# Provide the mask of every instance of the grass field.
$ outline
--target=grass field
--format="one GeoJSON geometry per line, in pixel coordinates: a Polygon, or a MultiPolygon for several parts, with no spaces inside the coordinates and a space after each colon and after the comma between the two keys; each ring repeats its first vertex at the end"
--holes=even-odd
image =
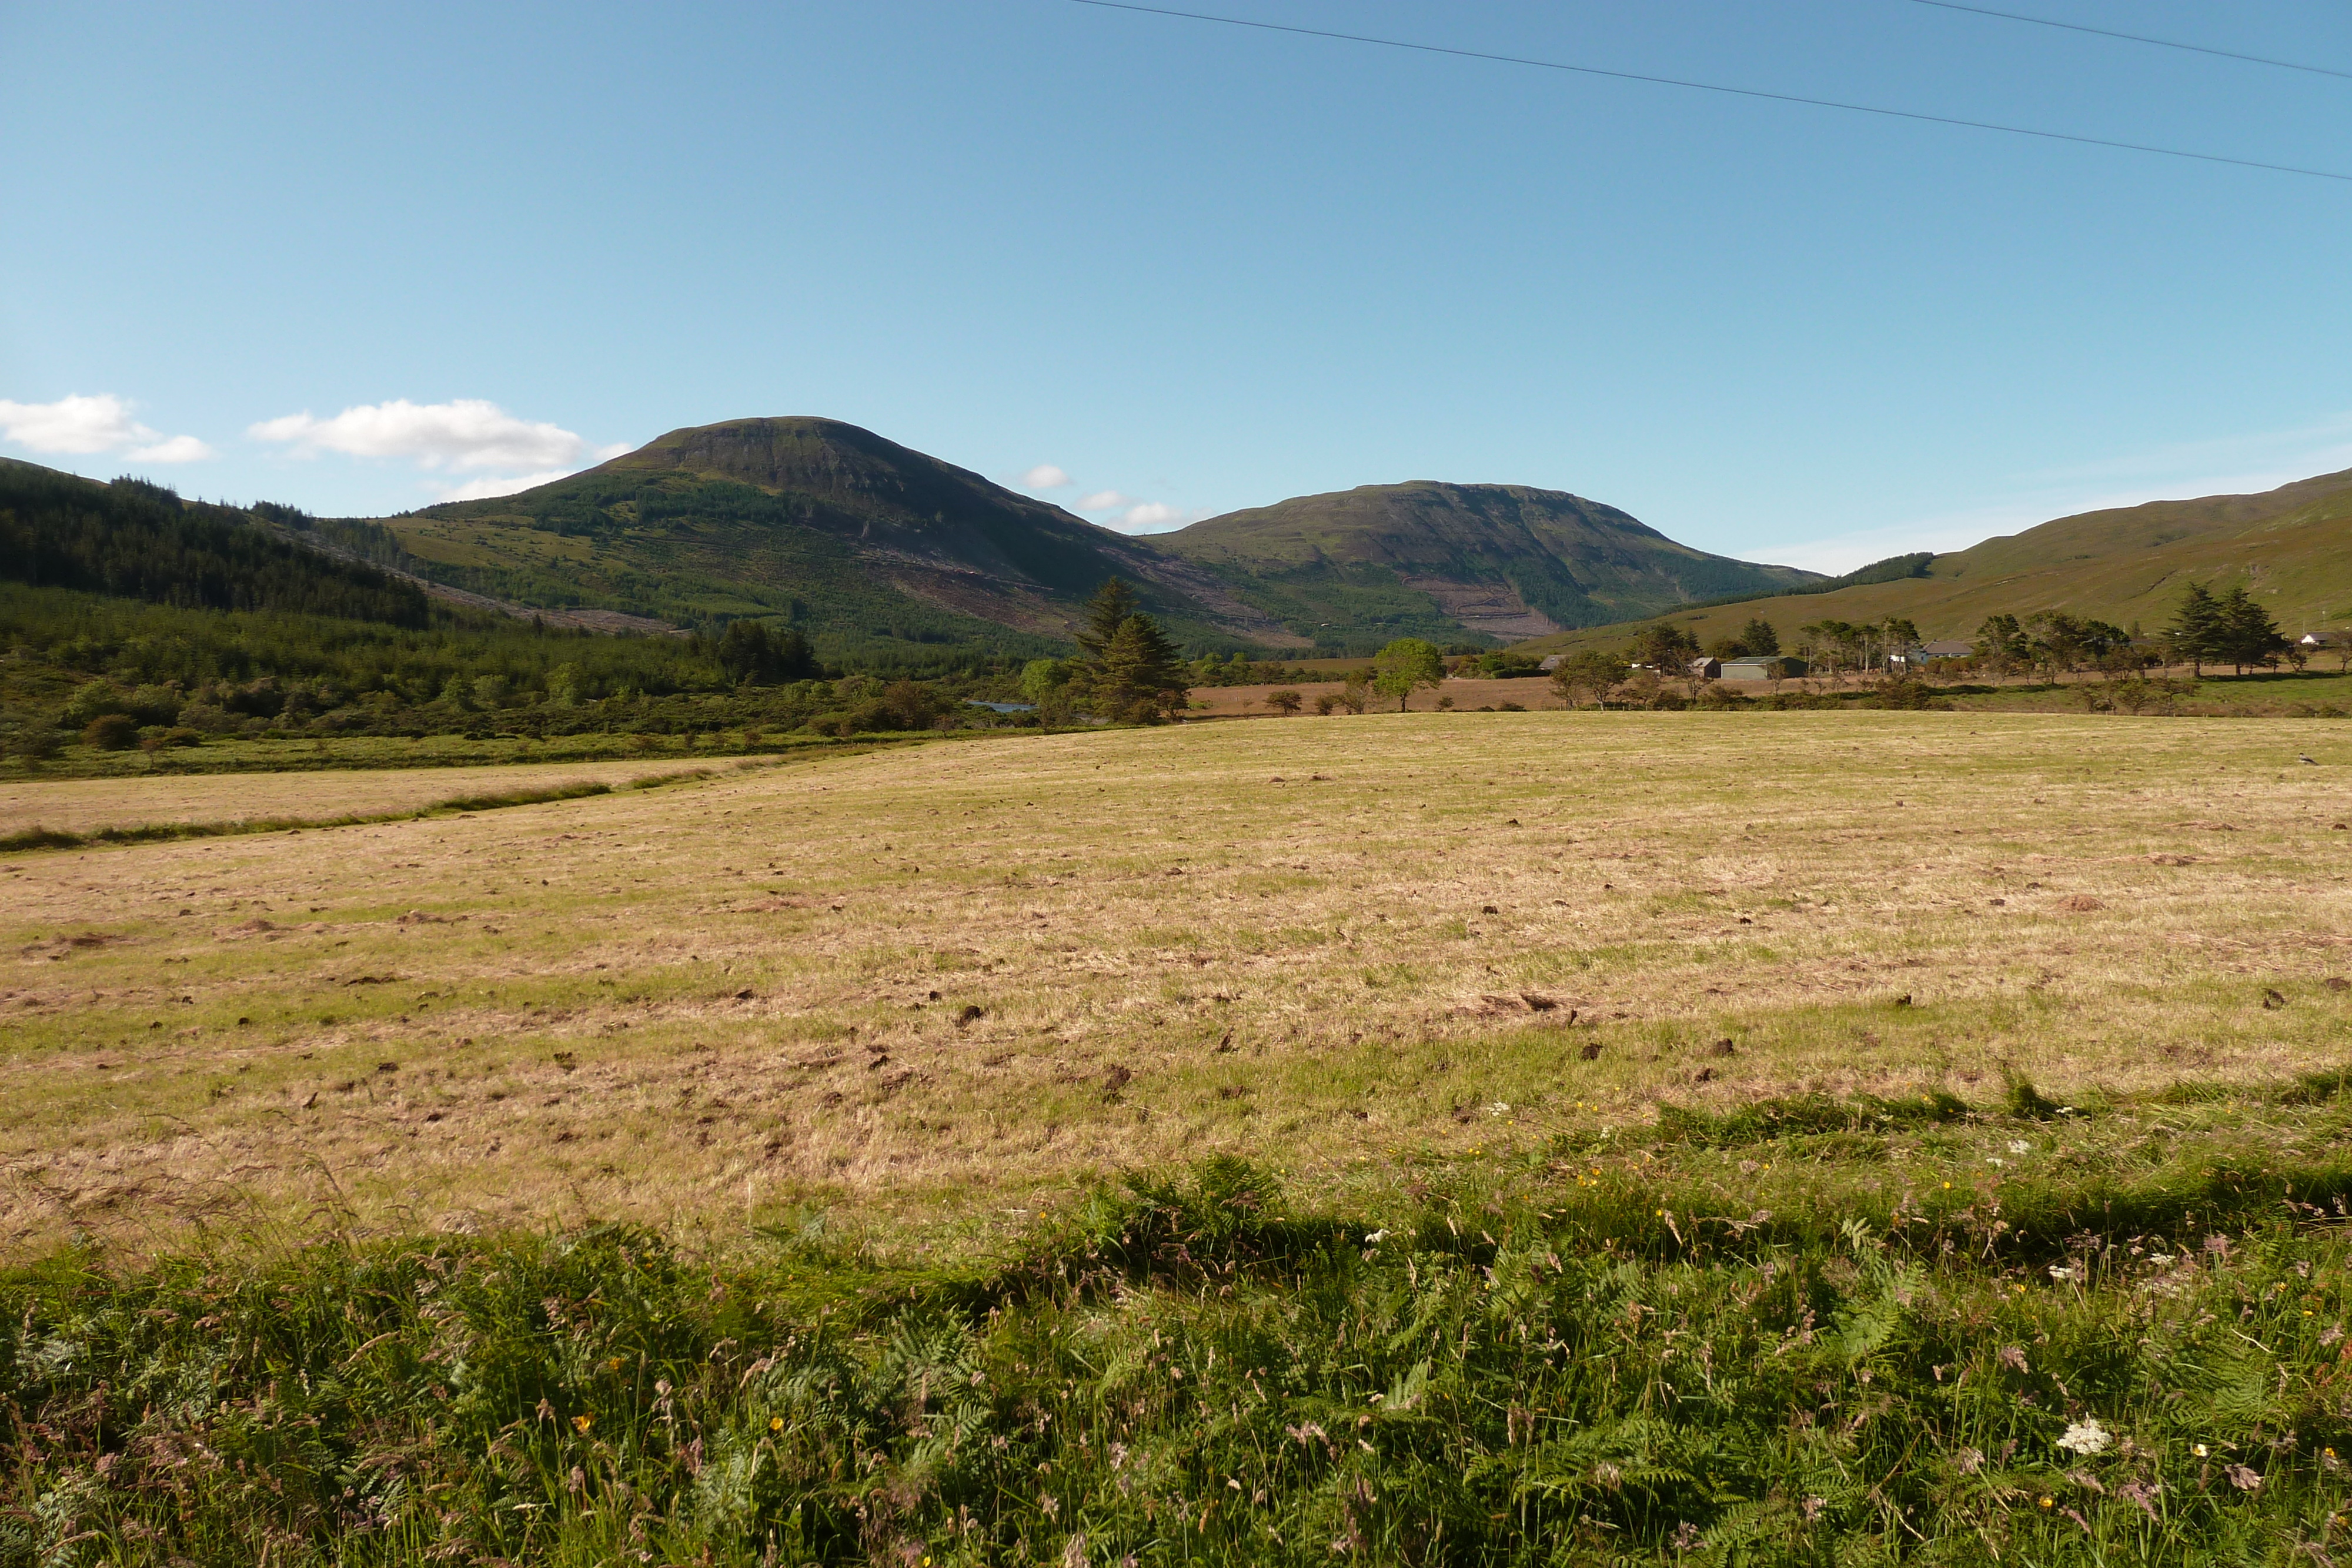
{"type": "Polygon", "coordinates": [[[76,743],[32,771],[14,758],[0,775],[0,789],[13,785],[84,779],[157,780],[201,776],[237,777],[268,773],[352,772],[365,769],[467,768],[704,758],[744,752],[794,754],[835,744],[824,738],[761,732],[754,744],[740,731],[711,731],[694,737],[634,733],[562,736],[541,740],[508,733],[475,738],[457,733],[415,737],[360,736],[310,738],[212,738],[196,747],[174,747],[152,754],[139,750],[105,751],[76,743]]]}
{"type": "Polygon", "coordinates": [[[1016,737],[819,759],[656,789],[355,829],[17,855],[0,864],[9,960],[0,1078],[12,1385],[43,1425],[9,1445],[26,1551],[88,1532],[66,1561],[220,1561],[524,1560],[1015,1562],[2306,1562],[2341,1551],[2352,1421],[2342,1354],[2352,1006],[2352,744],[2329,722],[1884,713],[1610,714],[1391,715],[1016,737]]]}
{"type": "Polygon", "coordinates": [[[625,784],[642,777],[682,772],[677,761],[653,765],[641,758],[567,765],[532,764],[344,771],[296,771],[258,774],[167,773],[147,778],[75,779],[18,778],[0,779],[0,837],[37,828],[78,833],[163,824],[218,824],[250,820],[320,819],[414,811],[455,799],[558,789],[575,783],[625,784]]]}
{"type": "Polygon", "coordinates": [[[371,1225],[626,1218],[732,1228],[820,1193],[905,1217],[1003,1212],[1110,1166],[1222,1148],[1321,1172],[1397,1147],[1524,1142],[1676,1095],[1729,1103],[1755,1094],[1927,1082],[1966,1092],[2019,1060],[2055,1086],[2140,1088],[2182,1072],[2263,1077],[2341,1055],[2347,1007],[2322,982],[2352,967],[2352,848],[2336,730],[2323,724],[1855,715],[1380,716],[1015,739],[828,760],[668,790],[331,831],[16,857],[5,863],[8,1040],[1,1128],[16,1174],[0,1218],[18,1245],[154,1226],[173,1238],[192,1215],[299,1215],[336,1185],[371,1225]]]}

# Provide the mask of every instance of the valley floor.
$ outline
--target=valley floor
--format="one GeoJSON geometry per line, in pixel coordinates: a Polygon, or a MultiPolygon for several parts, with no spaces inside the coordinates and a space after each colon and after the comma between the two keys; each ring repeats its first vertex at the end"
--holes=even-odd
{"type": "MultiPolygon", "coordinates": [[[[1221,1150],[1280,1162],[1313,1184],[1399,1149],[1521,1146],[1573,1128],[1645,1118],[1662,1097],[1729,1105],[1763,1094],[1927,1085],[1978,1095],[2019,1062],[2062,1092],[2294,1073],[2345,1055],[2346,996],[2322,983],[2352,971],[2352,846],[2336,730],[2311,724],[1887,713],[1525,715],[1386,716],[992,739],[826,758],[662,789],[328,831],[16,855],[3,861],[5,1236],[20,1251],[81,1232],[168,1245],[202,1221],[295,1225],[331,1196],[362,1228],[509,1226],[623,1217],[724,1234],[814,1197],[856,1199],[871,1217],[983,1235],[1097,1173],[1221,1150]]],[[[305,777],[304,801],[375,801],[389,775],[305,777]]],[[[131,816],[190,809],[176,783],[91,810],[131,816]]]]}
{"type": "MultiPolygon", "coordinates": [[[[20,852],[0,867],[0,1561],[70,1564],[998,1564],[2320,1563],[2343,1560],[2352,1500],[2346,1325],[2352,1313],[2352,843],[2342,727],[2312,721],[1818,711],[1401,715],[972,739],[729,769],[660,788],[325,830],[20,852]]],[[[208,811],[295,785],[280,779],[92,785],[95,815],[208,811]]],[[[314,773],[298,784],[313,810],[411,799],[396,775],[314,773]]]]}

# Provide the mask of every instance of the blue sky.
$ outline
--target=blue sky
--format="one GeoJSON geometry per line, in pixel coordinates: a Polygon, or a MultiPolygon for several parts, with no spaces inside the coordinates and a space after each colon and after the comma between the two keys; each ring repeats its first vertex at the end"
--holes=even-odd
{"type": "MultiPolygon", "coordinates": [[[[1909,548],[1949,548],[2095,504],[2251,487],[2352,465],[2352,184],[1036,0],[700,5],[57,6],[0,3],[0,129],[10,242],[0,249],[0,452],[98,476],[144,472],[195,494],[373,515],[573,468],[677,426],[770,413],[838,416],[1119,526],[1141,528],[1320,490],[1415,477],[1536,484],[1603,499],[1702,548],[1834,570],[1909,548]]],[[[1202,10],[2352,172],[2352,82],[1887,0],[1437,4],[1431,0],[1198,0],[1202,10]]],[[[2327,0],[2006,0],[1997,7],[2352,70],[2352,12],[2327,0]]]]}

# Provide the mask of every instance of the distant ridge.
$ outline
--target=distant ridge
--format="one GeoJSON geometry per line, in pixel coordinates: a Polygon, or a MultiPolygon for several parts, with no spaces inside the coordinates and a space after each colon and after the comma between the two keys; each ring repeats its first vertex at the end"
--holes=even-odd
{"type": "MultiPolygon", "coordinates": [[[[2352,469],[2300,480],[2263,493],[2155,502],[2068,516],[1959,551],[1928,556],[1915,569],[1872,575],[1920,557],[1894,558],[1800,597],[1731,600],[1668,612],[1704,641],[1733,633],[1753,615],[1771,621],[1786,641],[1797,626],[1829,618],[1862,623],[1895,614],[1908,619],[1929,639],[1970,637],[1989,615],[2060,610],[2153,632],[2168,622],[2189,580],[2246,585],[2289,634],[2352,626],[2352,469]]],[[[1638,622],[1541,636],[1522,645],[1532,653],[1630,637],[1638,622]]]]}
{"type": "Polygon", "coordinates": [[[1655,612],[1679,603],[1792,588],[1823,580],[1818,573],[1732,559],[1681,545],[1615,507],[1561,492],[1518,486],[1413,481],[1307,497],[1224,515],[1150,540],[1154,548],[1216,570],[1240,596],[1302,633],[1329,626],[1444,637],[1469,634],[1505,642],[1655,612]]]}

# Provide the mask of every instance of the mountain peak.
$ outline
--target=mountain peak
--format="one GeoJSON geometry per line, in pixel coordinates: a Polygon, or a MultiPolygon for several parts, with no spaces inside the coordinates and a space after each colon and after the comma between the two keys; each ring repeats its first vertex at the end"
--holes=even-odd
{"type": "Polygon", "coordinates": [[[880,491],[900,496],[922,476],[962,492],[975,486],[996,500],[1017,499],[978,476],[845,422],[816,416],[772,416],[739,419],[674,430],[599,467],[598,473],[680,472],[705,478],[731,480],[771,491],[880,491]]]}

